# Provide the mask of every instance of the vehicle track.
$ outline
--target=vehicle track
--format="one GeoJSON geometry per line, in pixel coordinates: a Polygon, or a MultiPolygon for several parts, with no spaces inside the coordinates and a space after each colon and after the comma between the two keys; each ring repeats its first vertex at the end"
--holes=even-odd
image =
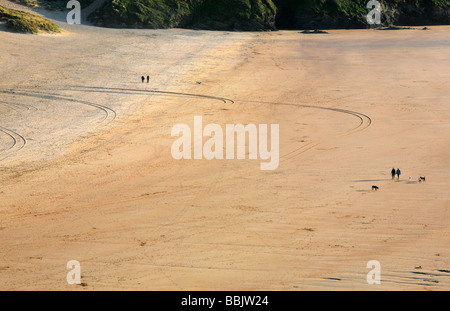
{"type": "Polygon", "coordinates": [[[72,89],[74,91],[80,91],[87,92],[82,88],[86,89],[97,90],[98,92],[115,93],[113,91],[123,94],[123,92],[149,93],[177,96],[183,96],[201,98],[217,100],[221,101],[226,104],[235,104],[234,100],[226,98],[207,95],[196,94],[179,92],[166,91],[152,90],[130,89],[126,88],[113,88],[99,87],[77,86],[73,86],[76,88],[80,88],[80,90],[72,89]]]}
{"type": "Polygon", "coordinates": [[[5,128],[0,126],[0,132],[4,133],[5,134],[12,139],[13,142],[11,146],[0,154],[0,161],[2,161],[13,154],[19,151],[25,146],[27,142],[25,138],[20,134],[10,129],[5,128]]]}
{"type": "MultiPolygon", "coordinates": [[[[370,126],[372,122],[371,118],[364,114],[358,112],[345,109],[319,106],[313,105],[293,104],[289,103],[250,101],[240,100],[237,102],[249,102],[269,105],[288,106],[303,108],[317,109],[350,115],[358,119],[360,123],[355,127],[350,129],[332,138],[308,143],[285,154],[280,156],[280,163],[293,159],[327,141],[364,130],[370,126]]],[[[206,95],[156,90],[146,90],[123,88],[112,88],[98,87],[76,86],[79,89],[65,90],[63,91],[71,91],[113,93],[136,95],[137,94],[158,94],[170,96],[184,96],[198,98],[217,100],[225,104],[234,104],[235,100],[221,97],[206,95]]],[[[109,115],[109,108],[88,102],[76,100],[58,95],[58,96],[51,95],[33,94],[16,92],[15,94],[49,99],[54,100],[64,100],[86,104],[102,110],[106,113],[105,120],[109,115]]],[[[152,197],[166,195],[170,195],[191,191],[201,192],[205,184],[194,184],[180,187],[173,187],[165,191],[153,193],[152,197]]],[[[228,176],[222,176],[219,180],[222,182],[229,181],[238,177],[243,176],[249,177],[258,173],[251,169],[243,169],[245,170],[231,172],[228,176]]],[[[107,205],[142,200],[142,196],[138,197],[128,198],[111,202],[103,202],[103,205],[107,205]]],[[[174,215],[168,223],[169,225],[176,220],[182,218],[190,209],[186,207],[174,215]]],[[[160,225],[157,229],[166,225],[160,225]]]]}
{"type": "MultiPolygon", "coordinates": [[[[359,120],[359,124],[353,128],[329,139],[312,142],[300,147],[280,156],[280,163],[297,157],[323,143],[334,139],[364,130],[372,124],[372,119],[367,115],[355,111],[339,108],[325,107],[321,106],[273,102],[268,102],[241,100],[236,101],[232,99],[206,95],[164,91],[152,90],[146,90],[123,88],[90,87],[88,86],[73,86],[79,89],[73,89],[73,91],[81,91],[86,92],[86,89],[96,92],[116,93],[125,94],[131,94],[152,93],[173,96],[185,96],[210,99],[218,100],[224,103],[244,102],[284,106],[291,106],[301,108],[306,108],[317,109],[350,115],[355,117],[359,120]]],[[[228,176],[220,178],[220,181],[226,181],[241,176],[250,176],[257,173],[249,169],[245,169],[237,172],[233,172],[228,176]]],[[[201,185],[193,185],[182,187],[179,189],[173,189],[169,192],[160,192],[151,196],[170,194],[186,191],[205,186],[203,184],[201,185]]],[[[120,202],[126,202],[139,200],[143,197],[137,197],[135,198],[120,200],[120,202]]],[[[110,204],[114,202],[105,202],[105,205],[110,204]]],[[[116,200],[114,203],[119,203],[116,200]]]]}
{"type": "MultiPolygon", "coordinates": [[[[338,135],[332,137],[327,139],[323,139],[318,141],[312,142],[297,148],[279,157],[279,163],[283,163],[289,160],[293,159],[310,150],[328,141],[334,140],[339,137],[346,136],[357,132],[362,131],[369,127],[372,123],[372,119],[368,116],[364,114],[355,111],[338,108],[324,107],[323,106],[309,105],[287,103],[252,101],[240,100],[236,102],[247,102],[263,104],[285,106],[290,106],[302,108],[307,108],[324,110],[351,115],[359,119],[359,124],[355,127],[338,135]]],[[[245,176],[248,177],[258,173],[253,170],[245,169],[238,172],[234,172],[229,176],[219,179],[222,181],[227,181],[237,177],[245,176]]]]}
{"type": "Polygon", "coordinates": [[[361,121],[356,127],[349,130],[341,134],[325,140],[321,140],[316,142],[311,142],[305,145],[295,149],[291,151],[286,154],[280,156],[280,163],[298,156],[319,145],[327,141],[333,140],[339,137],[349,135],[356,132],[362,131],[369,127],[372,123],[372,119],[368,116],[364,114],[354,111],[339,108],[335,108],[312,105],[294,104],[285,103],[267,102],[258,102],[258,103],[274,105],[292,106],[306,108],[318,109],[331,111],[351,115],[356,117],[361,121]]]}
{"type": "MultiPolygon", "coordinates": [[[[112,109],[108,107],[86,101],[78,100],[72,98],[68,98],[61,95],[56,96],[52,95],[19,91],[14,91],[0,90],[0,93],[12,95],[25,96],[46,99],[50,100],[67,101],[81,104],[89,106],[100,110],[104,112],[105,116],[102,121],[107,121],[108,123],[112,121],[116,118],[116,112],[112,109]]],[[[14,153],[20,151],[26,144],[26,140],[23,136],[16,132],[8,128],[0,127],[0,132],[5,134],[12,139],[13,143],[11,146],[0,154],[0,161],[2,161],[9,157],[14,153]]],[[[24,108],[28,110],[33,109],[37,109],[33,107],[22,104],[13,103],[2,101],[0,103],[12,107],[19,107],[24,108]]]]}
{"type": "MultiPolygon", "coordinates": [[[[371,118],[365,114],[350,110],[345,109],[319,106],[287,103],[240,100],[238,102],[258,103],[261,104],[283,106],[289,106],[301,108],[306,108],[317,109],[350,115],[359,119],[359,123],[357,126],[331,138],[323,140],[308,143],[285,154],[280,156],[280,163],[293,159],[323,143],[334,139],[364,130],[370,126],[372,122],[371,118]]],[[[148,93],[155,94],[159,94],[171,96],[183,96],[200,98],[217,100],[227,104],[234,104],[236,100],[215,96],[178,92],[154,90],[147,90],[124,88],[90,87],[91,86],[73,86],[79,89],[63,90],[65,91],[114,93],[127,94],[144,94],[148,93]]],[[[116,116],[116,112],[110,108],[97,104],[85,101],[77,100],[60,95],[59,96],[42,94],[37,92],[33,93],[8,91],[0,91],[2,93],[41,98],[52,100],[57,100],[68,101],[83,104],[102,110],[105,114],[104,120],[109,119],[113,120],[116,116]]],[[[249,169],[245,169],[237,172],[232,172],[230,175],[219,179],[223,182],[243,175],[250,176],[257,173],[249,169]]],[[[172,189],[171,193],[176,192],[181,192],[204,186],[205,185],[190,185],[176,190],[172,189]]],[[[13,134],[4,129],[9,136],[14,139],[14,146],[19,141],[21,136],[17,133],[13,134]]],[[[127,201],[139,200],[140,198],[125,199],[124,202],[127,201]]],[[[26,144],[25,139],[23,144],[19,150],[26,144]]],[[[167,195],[167,192],[162,193],[167,195]]]]}
{"type": "Polygon", "coordinates": [[[37,111],[38,109],[32,106],[30,106],[23,104],[16,103],[3,101],[0,101],[0,105],[5,105],[3,106],[11,107],[13,110],[18,111],[17,107],[18,108],[28,110],[37,111]]]}
{"type": "Polygon", "coordinates": [[[67,101],[81,104],[96,108],[104,112],[105,116],[102,122],[106,120],[106,121],[110,122],[114,120],[117,116],[116,112],[112,109],[108,107],[90,102],[66,97],[62,95],[54,96],[56,95],[36,94],[27,92],[19,91],[10,91],[0,90],[0,93],[32,97],[46,99],[50,100],[54,100],[67,101]]]}

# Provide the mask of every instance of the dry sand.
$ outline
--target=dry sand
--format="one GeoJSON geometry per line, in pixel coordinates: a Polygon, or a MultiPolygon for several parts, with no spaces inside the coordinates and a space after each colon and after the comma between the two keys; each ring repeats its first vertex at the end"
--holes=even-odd
{"type": "Polygon", "coordinates": [[[450,27],[432,27],[428,30],[377,31],[373,30],[335,30],[325,34],[302,34],[295,30],[266,33],[240,33],[179,30],[121,30],[72,25],[56,22],[66,30],[60,35],[26,35],[1,31],[0,40],[0,289],[13,290],[315,290],[450,290],[449,188],[450,88],[450,27]],[[260,160],[174,160],[171,155],[171,128],[178,123],[193,124],[193,116],[203,116],[203,123],[280,124],[280,167],[274,171],[260,171],[260,160]],[[76,259],[81,263],[83,287],[66,284],[67,261],[76,259]],[[381,262],[381,285],[366,284],[367,264],[371,259],[381,262]],[[390,180],[391,166],[403,169],[400,182],[390,180]],[[140,84],[140,75],[151,75],[150,84],[140,84]],[[417,177],[426,175],[427,183],[416,183],[417,177]],[[377,192],[370,191],[372,184],[381,187],[377,192]]]}

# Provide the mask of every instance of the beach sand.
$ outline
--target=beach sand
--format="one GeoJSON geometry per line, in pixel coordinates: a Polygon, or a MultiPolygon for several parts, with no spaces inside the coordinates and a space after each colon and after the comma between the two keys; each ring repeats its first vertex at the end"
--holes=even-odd
{"type": "Polygon", "coordinates": [[[70,25],[56,21],[66,31],[57,35],[27,35],[0,31],[0,290],[416,290],[450,290],[449,146],[450,130],[450,27],[433,27],[391,31],[363,30],[332,30],[327,34],[303,34],[298,31],[257,32],[212,32],[174,29],[170,30],[104,29],[87,25],[70,25]],[[280,124],[280,162],[277,170],[260,171],[261,160],[173,160],[171,128],[180,122],[193,126],[194,116],[203,116],[203,124],[280,124]],[[74,259],[81,263],[82,286],[66,283],[67,262],[74,259]],[[373,259],[381,263],[381,285],[368,285],[366,264],[373,259]],[[391,181],[391,167],[402,169],[400,180],[391,181]],[[140,83],[141,75],[150,75],[150,83],[140,83]],[[426,183],[416,182],[419,176],[426,176],[426,183]],[[379,187],[379,191],[371,191],[372,184],[379,187]]]}

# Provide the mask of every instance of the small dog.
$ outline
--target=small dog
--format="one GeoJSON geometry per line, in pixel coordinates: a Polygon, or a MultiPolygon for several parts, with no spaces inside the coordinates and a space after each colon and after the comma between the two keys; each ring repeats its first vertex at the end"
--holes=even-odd
{"type": "Polygon", "coordinates": [[[419,177],[418,181],[421,182],[425,182],[426,180],[426,178],[424,177],[419,177]]]}
{"type": "Polygon", "coordinates": [[[377,186],[373,185],[372,188],[372,190],[376,191],[380,188],[377,186]]]}

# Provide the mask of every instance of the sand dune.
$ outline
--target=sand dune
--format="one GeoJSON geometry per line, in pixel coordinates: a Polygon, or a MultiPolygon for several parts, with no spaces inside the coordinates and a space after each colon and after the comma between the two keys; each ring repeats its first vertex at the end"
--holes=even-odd
{"type": "Polygon", "coordinates": [[[450,290],[449,187],[449,153],[450,27],[432,27],[428,30],[377,31],[373,30],[331,30],[328,34],[306,35],[293,30],[268,33],[239,33],[180,30],[124,30],[72,25],[56,22],[66,30],[62,35],[24,35],[0,31],[0,269],[1,289],[99,290],[108,289],[161,290],[292,290],[316,289],[335,290],[450,290]],[[256,160],[173,160],[170,151],[174,138],[169,134],[176,123],[193,124],[193,116],[202,116],[204,123],[280,124],[280,165],[275,171],[261,171],[256,160]],[[67,261],[74,259],[81,263],[83,286],[71,286],[66,283],[67,261]],[[366,284],[367,264],[371,259],[381,262],[381,285],[366,284]],[[391,181],[390,170],[393,166],[403,169],[400,181],[391,181]],[[150,84],[139,82],[142,74],[151,76],[150,84]],[[427,183],[417,183],[418,176],[427,176],[427,183]],[[370,191],[373,184],[381,188],[376,192],[370,191]]]}

